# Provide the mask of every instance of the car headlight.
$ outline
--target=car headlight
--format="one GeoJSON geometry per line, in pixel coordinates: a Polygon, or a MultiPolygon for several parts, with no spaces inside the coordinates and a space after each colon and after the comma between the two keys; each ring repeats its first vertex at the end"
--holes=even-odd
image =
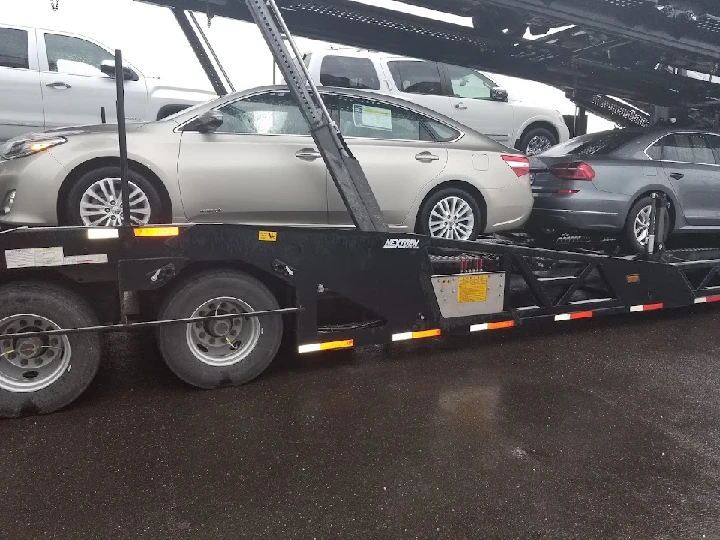
{"type": "Polygon", "coordinates": [[[41,152],[50,148],[67,142],[66,137],[29,137],[23,138],[12,139],[0,147],[0,159],[9,160],[29,156],[41,152]]]}

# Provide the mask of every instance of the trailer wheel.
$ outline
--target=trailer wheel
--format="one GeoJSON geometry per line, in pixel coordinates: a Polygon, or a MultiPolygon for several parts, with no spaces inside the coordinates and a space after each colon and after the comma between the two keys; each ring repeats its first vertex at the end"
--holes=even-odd
{"type": "Polygon", "coordinates": [[[269,365],[279,349],[283,332],[283,322],[280,314],[260,317],[242,317],[242,312],[261,311],[278,309],[279,305],[271,292],[259,281],[247,275],[232,271],[208,271],[194,275],[170,293],[161,312],[161,319],[171,319],[203,316],[217,314],[238,314],[238,318],[213,320],[188,324],[175,324],[161,326],[158,331],[158,344],[167,365],[180,378],[189,384],[204,389],[241,385],[259,376],[269,365]]]}
{"type": "Polygon", "coordinates": [[[23,332],[44,331],[98,325],[97,319],[90,307],[82,298],[69,290],[46,283],[24,282],[0,286],[0,335],[13,334],[15,338],[0,340],[0,417],[17,417],[25,415],[51,413],[71,403],[86,389],[96,375],[99,366],[101,349],[99,336],[95,333],[33,337],[22,338],[23,332]]]}

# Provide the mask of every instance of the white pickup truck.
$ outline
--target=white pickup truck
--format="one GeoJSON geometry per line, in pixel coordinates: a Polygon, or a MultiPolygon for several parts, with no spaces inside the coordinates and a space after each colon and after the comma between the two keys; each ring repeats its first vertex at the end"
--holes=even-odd
{"type": "MultiPolygon", "coordinates": [[[[66,126],[96,124],[101,123],[101,106],[105,109],[106,121],[113,124],[117,121],[115,111],[115,82],[110,68],[115,58],[111,49],[87,37],[43,29],[0,25],[0,142],[30,132],[66,126]]],[[[160,85],[156,79],[147,78],[136,68],[125,61],[125,108],[127,121],[144,121],[162,118],[195,104],[217,97],[214,92],[160,85]]]]}
{"type": "Polygon", "coordinates": [[[362,50],[332,48],[312,51],[304,55],[303,59],[315,83],[325,86],[348,87],[388,94],[413,102],[451,118],[507,146],[516,148],[532,156],[569,139],[569,130],[560,112],[549,108],[531,106],[508,98],[508,92],[500,87],[486,74],[469,68],[362,50]]]}

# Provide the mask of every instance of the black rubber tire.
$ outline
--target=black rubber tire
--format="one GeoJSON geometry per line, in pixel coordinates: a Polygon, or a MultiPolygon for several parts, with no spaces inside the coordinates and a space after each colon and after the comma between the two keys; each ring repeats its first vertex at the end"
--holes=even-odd
{"type": "Polygon", "coordinates": [[[475,198],[468,192],[460,188],[453,187],[442,188],[434,193],[423,203],[418,216],[419,224],[416,229],[421,234],[430,236],[429,225],[429,219],[432,208],[436,205],[438,201],[450,196],[455,196],[464,200],[471,206],[474,216],[474,227],[469,240],[475,240],[483,232],[483,217],[482,212],[475,198]]]}
{"type": "Polygon", "coordinates": [[[524,133],[520,141],[519,147],[518,149],[522,152],[527,155],[527,147],[531,139],[536,136],[543,136],[548,138],[551,142],[553,146],[559,143],[557,136],[549,130],[545,128],[540,127],[536,127],[531,129],[524,133]]]}
{"type": "MultiPolygon", "coordinates": [[[[639,243],[635,237],[634,230],[634,222],[640,210],[645,207],[653,204],[653,199],[649,196],[645,196],[638,200],[629,211],[621,237],[621,242],[624,248],[629,252],[635,254],[641,254],[645,253],[645,247],[639,243]]],[[[668,238],[671,225],[671,221],[670,212],[666,213],[665,236],[665,241],[668,238]]]]}
{"type": "MultiPolygon", "coordinates": [[[[90,185],[103,178],[120,178],[120,166],[108,165],[89,171],[81,176],[71,187],[64,203],[65,213],[65,222],[60,225],[84,225],[80,216],[80,202],[83,194],[90,185]]],[[[157,190],[148,179],[131,169],[128,173],[128,181],[132,182],[146,194],[150,203],[151,211],[150,223],[160,223],[168,219],[163,219],[164,213],[162,206],[162,200],[157,190]]]]}
{"type": "MultiPolygon", "coordinates": [[[[68,405],[76,399],[85,391],[96,375],[100,363],[101,349],[100,337],[96,332],[68,335],[71,351],[70,363],[62,376],[49,386],[38,391],[24,393],[14,392],[0,388],[0,417],[11,418],[35,414],[45,414],[54,412],[68,405]]],[[[34,282],[9,283],[0,288],[0,320],[13,315],[25,313],[46,317],[62,328],[72,328],[98,325],[98,319],[87,302],[74,292],[48,283],[34,282]]]]}
{"type": "MultiPolygon", "coordinates": [[[[260,375],[270,364],[276,355],[281,343],[283,334],[283,322],[281,314],[260,317],[261,334],[255,348],[243,359],[229,366],[212,366],[198,359],[188,345],[186,335],[187,325],[181,324],[160,326],[157,333],[158,346],[167,365],[180,379],[193,386],[204,389],[237,386],[248,382],[260,375]]],[[[230,270],[216,270],[198,273],[178,285],[169,294],[161,310],[160,319],[169,319],[190,317],[196,308],[212,298],[226,295],[241,299],[257,311],[279,309],[278,301],[266,286],[251,276],[230,270]]]]}

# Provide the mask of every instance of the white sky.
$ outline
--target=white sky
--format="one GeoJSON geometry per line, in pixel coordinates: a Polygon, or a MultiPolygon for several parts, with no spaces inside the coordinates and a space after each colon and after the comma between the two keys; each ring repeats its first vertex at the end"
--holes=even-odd
{"type": "MultiPolygon", "coordinates": [[[[167,84],[213,90],[169,9],[141,3],[134,0],[59,0],[60,8],[56,13],[51,8],[51,0],[0,0],[0,23],[58,30],[85,35],[114,48],[122,49],[124,58],[141,70],[147,76],[158,76],[167,84]]],[[[204,14],[198,13],[196,16],[237,90],[272,83],[273,64],[272,58],[258,30],[251,24],[214,17],[210,29],[204,14]]],[[[498,82],[507,88],[512,97],[527,103],[558,109],[564,114],[574,114],[574,105],[558,90],[539,83],[506,77],[497,76],[498,82]]],[[[356,0],[368,4],[405,11],[418,15],[469,26],[469,19],[405,5],[393,0],[356,0]]],[[[589,131],[612,128],[612,124],[591,115],[589,123],[589,131]]],[[[296,41],[303,52],[327,45],[321,42],[300,38],[296,41]]]]}

